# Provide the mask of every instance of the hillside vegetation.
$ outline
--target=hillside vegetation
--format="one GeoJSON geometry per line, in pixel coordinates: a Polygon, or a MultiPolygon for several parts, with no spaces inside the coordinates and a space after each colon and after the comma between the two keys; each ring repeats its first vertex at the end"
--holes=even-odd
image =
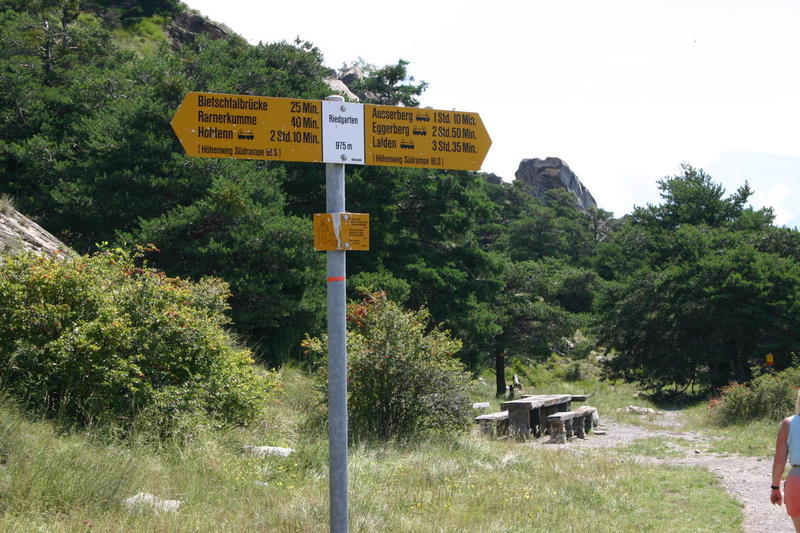
{"type": "MultiPolygon", "coordinates": [[[[428,308],[432,318],[463,342],[458,357],[474,371],[492,364],[500,369],[507,358],[543,359],[553,352],[580,358],[599,339],[598,347],[618,353],[611,367],[618,374],[651,386],[721,386],[731,380],[748,381],[751,367],[773,352],[778,369],[788,367],[800,341],[798,231],[772,226],[772,211],[750,209],[746,184],[729,197],[704,171],[687,166],[682,174],[660,180],[663,201],[616,220],[602,210],[579,211],[571,194],[554,190],[544,203],[532,198],[522,183],[490,184],[481,173],[366,166],[349,171],[349,209],[370,213],[374,229],[371,252],[349,255],[350,290],[385,290],[391,299],[411,309],[428,308]],[[580,328],[586,342],[576,343],[572,335],[580,328]]],[[[308,42],[251,44],[232,33],[212,41],[202,36],[172,45],[153,28],[163,27],[184,8],[174,2],[3,2],[0,20],[2,80],[6,89],[0,98],[3,139],[0,145],[0,192],[10,195],[19,208],[80,253],[92,252],[99,241],[125,246],[153,244],[147,260],[170,275],[195,279],[215,275],[230,284],[232,326],[266,364],[302,359],[301,339],[320,334],[324,322],[323,257],[311,248],[311,215],[324,207],[323,165],[187,158],[168,124],[184,95],[193,90],[320,99],[330,92],[322,79],[334,72],[324,65],[323,52],[308,42]],[[119,31],[136,34],[148,43],[133,53],[120,44],[119,31]]],[[[426,82],[414,83],[401,59],[396,65],[369,66],[359,86],[381,103],[414,105],[426,82]]]]}
{"type": "MultiPolygon", "coordinates": [[[[186,157],[169,124],[188,91],[321,99],[331,92],[323,79],[338,73],[325,65],[323,51],[307,41],[250,44],[230,31],[193,35],[175,27],[186,8],[174,0],[0,0],[0,210],[19,209],[78,253],[65,261],[4,246],[0,260],[0,530],[87,531],[311,531],[324,529],[327,520],[325,258],[312,247],[312,214],[325,209],[323,165],[186,157]],[[179,513],[128,510],[122,502],[140,491],[182,501],[179,513]],[[243,452],[243,446],[268,444],[296,449],[290,457],[258,457],[243,452]]],[[[506,396],[506,375],[516,374],[535,392],[596,392],[593,402],[603,414],[631,422],[615,410],[631,402],[692,402],[691,423],[720,437],[718,448],[764,456],[770,447],[772,421],[791,412],[800,348],[800,231],[775,226],[771,208],[753,209],[747,183],[729,193],[702,170],[686,164],[678,175],[658,178],[661,200],[619,218],[601,209],[579,210],[571,192],[555,189],[539,201],[524,182],[501,183],[480,172],[363,166],[348,168],[348,209],[371,215],[371,251],[348,255],[353,530],[423,531],[433,522],[442,530],[505,531],[524,523],[545,531],[557,515],[565,531],[586,530],[586,507],[595,531],[736,531],[741,525],[740,509],[708,472],[633,461],[615,452],[562,453],[557,449],[481,437],[471,430],[472,402],[490,400],[494,408],[506,396]]],[[[350,87],[367,102],[414,107],[428,83],[413,80],[406,60],[380,67],[357,61],[365,76],[350,87]]]]}

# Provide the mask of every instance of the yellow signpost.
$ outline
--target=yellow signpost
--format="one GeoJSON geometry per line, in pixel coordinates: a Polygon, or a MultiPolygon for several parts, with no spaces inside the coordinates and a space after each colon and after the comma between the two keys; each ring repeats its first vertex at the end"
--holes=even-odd
{"type": "Polygon", "coordinates": [[[367,104],[364,110],[365,134],[365,165],[415,167],[460,170],[479,170],[491,144],[491,140],[478,114],[467,112],[371,105],[367,104]]]}
{"type": "Polygon", "coordinates": [[[478,113],[349,103],[337,105],[335,110],[326,112],[322,101],[285,98],[191,92],[185,97],[172,120],[171,124],[187,155],[201,157],[253,159],[285,161],[339,163],[462,170],[479,170],[492,142],[478,113]]]}
{"type": "Polygon", "coordinates": [[[326,101],[192,92],[185,97],[173,118],[171,125],[188,156],[326,163],[326,213],[314,215],[314,249],[327,251],[328,316],[329,468],[330,532],[338,533],[348,532],[347,383],[346,346],[346,251],[369,250],[369,214],[345,212],[345,164],[433,168],[459,170],[479,170],[491,144],[491,140],[477,113],[345,103],[341,96],[331,96],[326,101]]]}
{"type": "Polygon", "coordinates": [[[201,157],[254,159],[307,162],[322,162],[322,148],[321,101],[310,100],[191,92],[185,97],[173,118],[171,124],[187,155],[201,157]]]}

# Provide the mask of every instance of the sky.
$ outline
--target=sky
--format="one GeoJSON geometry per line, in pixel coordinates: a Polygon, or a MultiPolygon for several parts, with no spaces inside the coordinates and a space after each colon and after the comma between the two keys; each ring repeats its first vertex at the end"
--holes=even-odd
{"type": "Polygon", "coordinates": [[[522,158],[555,156],[565,161],[597,200],[599,206],[621,217],[637,206],[660,202],[657,180],[678,174],[684,162],[705,170],[731,194],[746,181],[756,193],[750,198],[753,207],[773,207],[778,225],[800,226],[800,3],[795,0],[605,0],[542,1],[538,0],[452,0],[387,2],[352,0],[347,2],[236,0],[183,0],[190,7],[257,44],[300,38],[320,47],[328,67],[339,69],[360,58],[379,67],[405,58],[411,76],[430,85],[421,98],[421,106],[479,113],[493,141],[482,168],[511,182],[522,158]]]}

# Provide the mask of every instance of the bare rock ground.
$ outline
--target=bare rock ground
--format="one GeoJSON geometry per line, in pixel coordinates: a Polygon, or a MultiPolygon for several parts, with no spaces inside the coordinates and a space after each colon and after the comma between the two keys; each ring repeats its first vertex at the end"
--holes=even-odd
{"type": "MultiPolygon", "coordinates": [[[[606,428],[606,434],[588,434],[585,440],[574,439],[566,444],[554,446],[578,452],[582,449],[611,448],[623,447],[638,440],[656,437],[668,439],[683,439],[689,446],[675,446],[675,450],[684,453],[675,457],[661,458],[638,456],[636,460],[679,466],[706,468],[716,475],[725,489],[743,505],[744,521],[744,533],[794,533],[794,529],[784,507],[773,506],[769,500],[769,487],[771,480],[771,459],[708,452],[712,438],[706,435],[684,430],[680,411],[666,411],[659,424],[664,429],[655,429],[629,424],[601,420],[602,427],[606,428]]],[[[544,439],[537,442],[545,443],[544,439]]]]}

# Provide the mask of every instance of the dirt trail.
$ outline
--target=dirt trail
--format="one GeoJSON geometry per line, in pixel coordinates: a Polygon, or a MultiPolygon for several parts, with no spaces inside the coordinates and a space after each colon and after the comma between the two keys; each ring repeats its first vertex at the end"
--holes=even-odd
{"type": "Polygon", "coordinates": [[[675,446],[676,456],[665,459],[639,455],[638,460],[680,466],[693,466],[705,468],[717,475],[727,491],[743,504],[744,518],[744,532],[749,533],[795,533],[784,507],[773,506],[769,501],[769,488],[771,472],[771,459],[750,457],[710,452],[711,436],[683,430],[684,426],[680,411],[666,411],[658,424],[664,429],[651,429],[639,426],[601,420],[602,427],[606,429],[606,435],[592,435],[583,440],[575,439],[567,444],[557,446],[576,451],[583,448],[613,448],[627,445],[637,440],[655,437],[670,439],[681,439],[687,446],[675,446]]]}

